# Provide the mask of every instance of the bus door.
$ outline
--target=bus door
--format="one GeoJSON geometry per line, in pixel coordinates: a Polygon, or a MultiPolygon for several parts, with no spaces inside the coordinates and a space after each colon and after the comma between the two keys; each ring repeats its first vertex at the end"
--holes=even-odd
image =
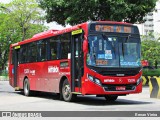
{"type": "Polygon", "coordinates": [[[16,87],[18,86],[17,82],[18,84],[17,78],[18,80],[18,66],[19,62],[18,64],[19,56],[19,54],[20,46],[15,46],[17,47],[14,47],[12,55],[13,55],[12,59],[13,57],[13,66],[12,70],[13,80],[13,86],[16,87]]]}
{"type": "Polygon", "coordinates": [[[78,29],[80,30],[72,31],[71,49],[71,91],[74,92],[75,92],[75,87],[78,87],[79,88],[79,92],[81,92],[81,78],[83,75],[83,55],[82,48],[83,36],[82,29],[78,29]]]}

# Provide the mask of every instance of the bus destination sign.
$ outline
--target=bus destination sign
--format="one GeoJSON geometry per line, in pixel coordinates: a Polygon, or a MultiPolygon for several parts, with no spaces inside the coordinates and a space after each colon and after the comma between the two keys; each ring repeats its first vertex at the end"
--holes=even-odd
{"type": "Polygon", "coordinates": [[[134,31],[133,27],[129,26],[115,25],[94,25],[94,28],[92,25],[91,30],[93,30],[97,32],[111,32],[126,33],[134,33],[134,31]]]}

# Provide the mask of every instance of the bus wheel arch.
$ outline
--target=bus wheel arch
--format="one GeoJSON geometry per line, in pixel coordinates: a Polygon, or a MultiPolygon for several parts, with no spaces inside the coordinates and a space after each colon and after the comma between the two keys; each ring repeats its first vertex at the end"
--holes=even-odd
{"type": "Polygon", "coordinates": [[[31,94],[30,85],[29,80],[27,76],[25,76],[23,82],[23,91],[25,96],[30,96],[31,94]]]}
{"type": "Polygon", "coordinates": [[[71,93],[71,88],[67,77],[66,76],[62,77],[62,78],[60,82],[60,98],[67,102],[70,102],[75,100],[76,96],[76,95],[71,93]],[[69,93],[68,94],[68,95],[65,94],[69,93]]]}
{"type": "Polygon", "coordinates": [[[61,77],[59,85],[59,88],[60,100],[63,100],[62,91],[63,83],[67,78],[68,77],[65,76],[61,77]]]}

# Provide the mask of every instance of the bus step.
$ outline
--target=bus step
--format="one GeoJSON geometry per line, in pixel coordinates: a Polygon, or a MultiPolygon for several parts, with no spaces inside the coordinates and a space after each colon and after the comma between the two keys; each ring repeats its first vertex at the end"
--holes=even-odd
{"type": "Polygon", "coordinates": [[[19,87],[15,87],[15,91],[19,91],[21,89],[19,87]]]}

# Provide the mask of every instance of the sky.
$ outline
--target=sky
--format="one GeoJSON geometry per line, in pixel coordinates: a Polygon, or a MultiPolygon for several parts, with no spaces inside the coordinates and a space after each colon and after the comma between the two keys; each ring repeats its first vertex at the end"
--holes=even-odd
{"type": "Polygon", "coordinates": [[[0,0],[1,3],[8,3],[13,0],[0,0]]]}

